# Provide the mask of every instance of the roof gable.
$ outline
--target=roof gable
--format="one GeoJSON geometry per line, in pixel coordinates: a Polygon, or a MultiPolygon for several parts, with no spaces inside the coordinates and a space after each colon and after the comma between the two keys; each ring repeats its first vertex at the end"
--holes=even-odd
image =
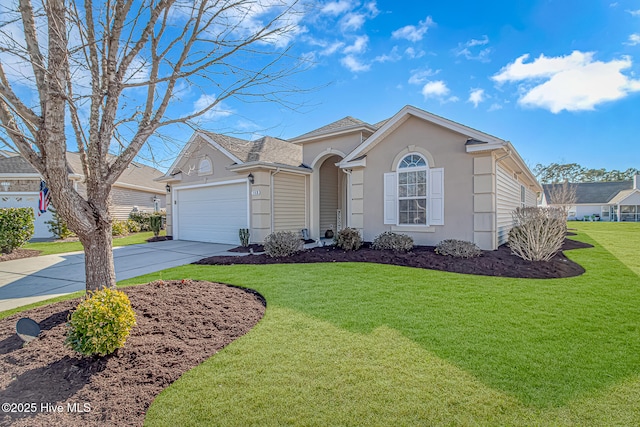
{"type": "Polygon", "coordinates": [[[385,121],[378,123],[382,125],[367,139],[346,156],[342,163],[345,164],[365,154],[382,141],[385,137],[396,129],[411,117],[415,117],[467,136],[472,139],[483,141],[492,144],[506,145],[507,142],[496,137],[444,118],[427,112],[412,106],[407,105],[391,118],[385,121]]]}
{"type": "Polygon", "coordinates": [[[337,133],[342,133],[351,131],[364,130],[368,131],[369,133],[373,133],[379,126],[370,124],[356,118],[348,116],[341,119],[296,137],[289,139],[290,142],[303,142],[307,140],[325,136],[333,135],[337,133]]]}

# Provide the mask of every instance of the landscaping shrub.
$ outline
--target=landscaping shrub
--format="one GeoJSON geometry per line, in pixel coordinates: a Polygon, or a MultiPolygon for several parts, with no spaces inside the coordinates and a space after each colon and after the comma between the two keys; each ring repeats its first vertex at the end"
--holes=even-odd
{"type": "Polygon", "coordinates": [[[248,247],[249,245],[250,234],[250,230],[246,228],[243,228],[239,229],[239,237],[241,244],[242,247],[248,247]]]}
{"type": "Polygon", "coordinates": [[[297,252],[301,251],[303,248],[303,242],[298,233],[290,231],[278,231],[268,235],[265,239],[264,244],[264,250],[266,254],[271,257],[285,257],[290,256],[297,252]]]}
{"type": "Polygon", "coordinates": [[[475,243],[467,241],[452,239],[447,239],[440,242],[436,247],[435,252],[441,255],[447,255],[459,258],[471,258],[479,256],[483,253],[482,252],[475,243]]]}
{"type": "Polygon", "coordinates": [[[159,215],[151,215],[149,219],[150,228],[153,232],[155,237],[158,237],[161,229],[162,227],[162,217],[159,215]]]}
{"type": "Polygon", "coordinates": [[[34,213],[32,208],[4,208],[0,210],[0,253],[11,253],[15,249],[21,246],[29,240],[33,236],[34,230],[34,213]]]}
{"type": "Polygon", "coordinates": [[[130,219],[129,219],[125,221],[125,223],[128,233],[137,233],[141,231],[141,227],[139,223],[130,219]]]}
{"type": "Polygon", "coordinates": [[[513,254],[529,261],[549,261],[561,248],[565,238],[567,228],[566,217],[562,209],[551,207],[544,208],[540,207],[527,207],[516,209],[513,213],[514,226],[509,233],[508,244],[513,254]]]}
{"type": "Polygon", "coordinates": [[[161,212],[151,213],[137,211],[129,213],[129,219],[138,223],[141,227],[140,231],[152,231],[150,223],[150,218],[155,215],[156,216],[161,216],[163,219],[162,223],[164,226],[164,220],[166,216],[166,212],[162,211],[161,212]]]}
{"type": "Polygon", "coordinates": [[[336,240],[336,246],[345,250],[355,250],[359,249],[362,245],[362,239],[360,233],[357,229],[348,227],[341,230],[337,233],[336,240]]]}
{"type": "Polygon", "coordinates": [[[53,207],[48,208],[52,213],[52,219],[44,223],[47,224],[49,232],[51,232],[56,238],[61,239],[65,239],[76,235],[70,230],[69,230],[66,224],[61,218],[53,207]]]}
{"type": "Polygon", "coordinates": [[[69,317],[67,325],[68,330],[65,344],[75,351],[86,356],[105,356],[124,346],[132,327],[136,324],[135,315],[128,297],[121,291],[107,288],[94,292],[79,304],[69,317]]]}
{"type": "Polygon", "coordinates": [[[392,250],[400,252],[406,252],[412,250],[414,243],[412,237],[405,234],[386,231],[375,237],[375,238],[372,244],[372,248],[378,250],[392,250]]]}
{"type": "Polygon", "coordinates": [[[128,230],[126,221],[117,220],[113,220],[112,223],[112,236],[122,236],[128,234],[128,230]]]}

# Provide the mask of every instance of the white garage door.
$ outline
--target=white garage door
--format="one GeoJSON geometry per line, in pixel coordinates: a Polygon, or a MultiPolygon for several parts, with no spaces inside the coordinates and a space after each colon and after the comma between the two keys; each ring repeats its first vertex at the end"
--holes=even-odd
{"type": "Polygon", "coordinates": [[[29,207],[34,210],[34,233],[33,238],[49,238],[54,236],[50,233],[46,222],[52,220],[52,215],[50,211],[47,212],[38,216],[37,211],[39,200],[39,193],[35,192],[31,193],[14,193],[10,194],[4,193],[0,193],[0,208],[8,208],[29,207]]]}
{"type": "Polygon", "coordinates": [[[247,182],[185,189],[176,189],[177,197],[177,226],[177,238],[183,240],[235,244],[239,244],[238,229],[243,228],[248,228],[248,221],[247,182]]]}

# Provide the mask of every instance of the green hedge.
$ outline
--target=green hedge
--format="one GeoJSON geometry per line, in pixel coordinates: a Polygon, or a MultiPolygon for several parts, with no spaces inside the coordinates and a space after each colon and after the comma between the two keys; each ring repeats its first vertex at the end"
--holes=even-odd
{"type": "Polygon", "coordinates": [[[15,249],[26,243],[34,235],[34,213],[32,208],[4,208],[0,210],[0,252],[5,253],[10,253],[15,249]]]}

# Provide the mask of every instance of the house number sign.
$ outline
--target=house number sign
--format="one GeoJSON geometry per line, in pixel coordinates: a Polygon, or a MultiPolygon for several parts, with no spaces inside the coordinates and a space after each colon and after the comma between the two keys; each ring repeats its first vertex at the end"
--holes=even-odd
{"type": "Polygon", "coordinates": [[[260,195],[260,190],[256,189],[254,190],[252,190],[251,193],[252,196],[256,196],[260,195]]]}

